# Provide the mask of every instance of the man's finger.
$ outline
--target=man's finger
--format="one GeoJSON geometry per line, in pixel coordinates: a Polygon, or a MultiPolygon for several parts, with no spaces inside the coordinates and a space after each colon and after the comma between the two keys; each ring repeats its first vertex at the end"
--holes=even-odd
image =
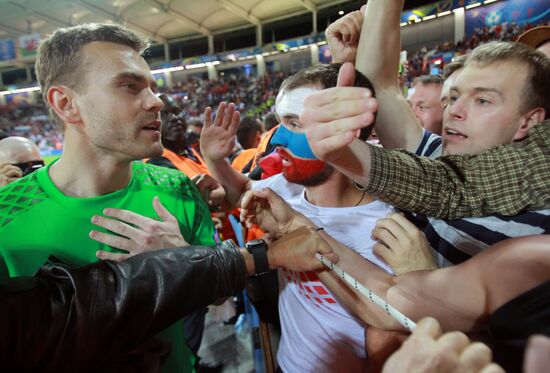
{"type": "Polygon", "coordinates": [[[363,13],[360,11],[355,11],[351,17],[351,21],[352,20],[357,31],[357,33],[355,43],[357,44],[359,41],[361,31],[363,22],[363,13]]]}
{"type": "Polygon", "coordinates": [[[318,141],[315,146],[312,146],[313,153],[322,160],[324,157],[329,158],[330,153],[352,143],[355,138],[355,132],[347,132],[318,141]]]}
{"type": "Polygon", "coordinates": [[[214,125],[217,127],[221,126],[222,121],[224,117],[224,115],[227,105],[226,103],[222,101],[219,105],[218,108],[215,120],[214,121],[214,125]]]}
{"type": "Polygon", "coordinates": [[[331,122],[338,119],[354,117],[364,114],[371,111],[371,105],[376,105],[375,100],[371,98],[369,99],[349,99],[344,106],[342,102],[330,103],[317,108],[315,111],[307,112],[303,112],[306,114],[309,121],[320,123],[324,123],[331,122]]]}
{"type": "Polygon", "coordinates": [[[96,252],[96,257],[102,260],[110,260],[119,262],[129,258],[133,255],[129,254],[124,254],[108,252],[103,250],[100,250],[96,252]]]}
{"type": "Polygon", "coordinates": [[[212,108],[209,106],[205,108],[203,123],[204,128],[209,127],[211,126],[212,122],[212,108]]]}
{"type": "Polygon", "coordinates": [[[437,343],[443,350],[456,352],[458,358],[463,350],[469,345],[470,341],[468,337],[462,332],[455,331],[453,332],[448,332],[438,339],[437,343]]]}
{"type": "Polygon", "coordinates": [[[317,252],[319,253],[331,261],[331,262],[336,263],[339,261],[339,256],[335,253],[333,251],[329,244],[317,233],[315,233],[322,241],[324,243],[317,248],[317,252]]]}
{"type": "Polygon", "coordinates": [[[221,123],[222,128],[227,129],[228,129],[233,119],[233,116],[235,112],[235,107],[234,103],[230,103],[227,107],[226,111],[221,123]]]}
{"type": "MultiPolygon", "coordinates": [[[[337,264],[338,263],[340,259],[338,255],[335,253],[329,253],[325,254],[322,254],[325,258],[329,260],[335,264],[337,264]]],[[[324,268],[324,265],[323,266],[324,268]]]]}
{"type": "Polygon", "coordinates": [[[372,239],[379,242],[383,244],[393,251],[397,251],[402,247],[396,236],[390,231],[384,228],[375,228],[372,232],[372,239]]]}
{"type": "Polygon", "coordinates": [[[419,230],[416,226],[405,217],[402,214],[396,213],[389,215],[389,218],[393,219],[395,221],[401,226],[403,230],[408,232],[410,233],[419,230]]]}
{"type": "Polygon", "coordinates": [[[228,128],[229,132],[233,135],[235,135],[236,134],[240,124],[240,112],[236,110],[233,114],[231,123],[228,128]]]}
{"type": "Polygon", "coordinates": [[[152,219],[141,215],[131,211],[123,209],[111,208],[107,208],[103,210],[104,215],[116,218],[123,221],[134,225],[141,228],[147,226],[152,219]]]}
{"type": "Polygon", "coordinates": [[[318,107],[336,102],[340,102],[343,104],[350,100],[361,98],[367,99],[368,98],[372,98],[372,93],[368,88],[360,87],[352,87],[348,86],[344,87],[339,86],[337,87],[327,88],[307,96],[304,102],[304,108],[311,108],[315,111],[318,107]]]}
{"type": "MultiPolygon", "coordinates": [[[[477,373],[506,373],[502,367],[495,363],[491,363],[483,368],[477,373]]],[[[529,372],[528,370],[524,370],[525,372],[529,372]]],[[[546,367],[542,368],[544,369],[548,368],[546,367]]],[[[537,372],[539,371],[535,371],[533,372],[537,372]]]]}
{"type": "Polygon", "coordinates": [[[156,195],[153,199],[153,207],[159,218],[164,222],[173,222],[177,220],[162,204],[159,199],[156,195]]]}
{"type": "Polygon", "coordinates": [[[132,237],[141,236],[142,232],[126,223],[121,221],[104,217],[98,215],[94,215],[91,220],[92,223],[108,230],[119,235],[121,235],[128,238],[132,237]]]}
{"type": "MultiPolygon", "coordinates": [[[[394,237],[396,241],[391,241],[386,243],[391,243],[391,245],[399,244],[405,246],[404,237],[408,233],[396,221],[387,218],[383,218],[378,220],[373,231],[373,237],[375,236],[374,232],[381,233],[381,231],[386,231],[394,237]]],[[[381,237],[383,239],[387,237],[387,234],[381,237]]],[[[380,239],[379,237],[375,239],[380,239]]]]}
{"type": "Polygon", "coordinates": [[[393,256],[394,256],[394,252],[388,247],[383,243],[379,242],[377,242],[373,247],[373,253],[379,258],[389,265],[393,256]]]}
{"type": "Polygon", "coordinates": [[[349,86],[353,86],[355,78],[355,69],[353,65],[353,64],[346,62],[341,67],[339,71],[337,83],[337,87],[349,86]]]}
{"type": "Polygon", "coordinates": [[[469,345],[462,353],[459,360],[462,366],[464,366],[468,371],[477,372],[487,365],[492,361],[492,355],[491,351],[488,346],[482,343],[477,342],[469,345]]]}
{"type": "Polygon", "coordinates": [[[412,334],[414,336],[419,336],[417,337],[426,336],[430,337],[436,340],[442,333],[441,328],[437,320],[431,317],[427,317],[422,319],[418,322],[416,327],[412,334]]]}
{"type": "Polygon", "coordinates": [[[23,174],[22,170],[18,167],[12,165],[8,165],[3,171],[3,174],[8,177],[14,179],[20,178],[24,175],[23,174]]]}
{"type": "Polygon", "coordinates": [[[115,236],[111,234],[108,234],[94,230],[89,233],[89,237],[94,240],[112,247],[115,248],[127,251],[131,251],[134,245],[131,240],[121,237],[115,236]]]}

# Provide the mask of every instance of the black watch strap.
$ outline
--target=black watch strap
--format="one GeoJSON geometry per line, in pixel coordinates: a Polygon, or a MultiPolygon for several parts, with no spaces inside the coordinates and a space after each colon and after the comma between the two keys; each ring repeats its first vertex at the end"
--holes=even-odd
{"type": "Polygon", "coordinates": [[[257,239],[248,242],[245,244],[247,251],[251,253],[253,257],[255,265],[255,273],[258,275],[269,271],[269,264],[267,254],[267,243],[263,240],[257,239]]]}

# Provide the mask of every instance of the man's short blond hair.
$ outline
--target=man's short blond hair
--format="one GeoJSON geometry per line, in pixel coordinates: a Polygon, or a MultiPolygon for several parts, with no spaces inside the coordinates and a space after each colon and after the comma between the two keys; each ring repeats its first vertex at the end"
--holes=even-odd
{"type": "Polygon", "coordinates": [[[546,118],[549,118],[550,112],[550,95],[548,95],[548,87],[550,87],[550,59],[540,52],[524,44],[515,42],[491,42],[479,46],[471,52],[465,62],[465,66],[474,65],[478,65],[484,67],[495,63],[510,62],[518,62],[524,65],[528,70],[528,75],[524,87],[518,88],[523,90],[522,94],[523,100],[520,110],[522,114],[534,109],[540,107],[544,108],[546,113],[546,118]]]}
{"type": "MultiPolygon", "coordinates": [[[[77,91],[85,85],[84,77],[82,48],[87,44],[98,41],[103,42],[110,42],[127,46],[142,54],[149,44],[147,40],[143,39],[120,25],[110,24],[89,23],[67,28],[59,28],[49,37],[40,43],[35,64],[36,75],[40,85],[44,101],[48,106],[47,93],[50,87],[55,84],[65,85],[77,91]]],[[[50,109],[51,113],[59,123],[63,125],[61,119],[50,109]]]]}

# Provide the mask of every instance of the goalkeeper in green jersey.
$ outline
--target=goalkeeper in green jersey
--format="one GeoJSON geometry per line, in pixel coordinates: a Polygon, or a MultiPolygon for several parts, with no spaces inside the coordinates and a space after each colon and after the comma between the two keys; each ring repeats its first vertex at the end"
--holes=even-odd
{"type": "MultiPolygon", "coordinates": [[[[191,245],[214,245],[216,237],[207,206],[190,180],[178,171],[166,169],[134,161],[159,156],[162,152],[160,137],[160,111],[164,103],[156,96],[156,84],[147,64],[140,54],[148,47],[145,41],[118,25],[102,24],[85,24],[59,29],[41,43],[37,56],[35,70],[45,100],[56,120],[64,129],[64,152],[58,160],[43,168],[0,189],[0,257],[5,264],[2,276],[30,276],[52,255],[64,263],[73,266],[82,266],[99,260],[95,253],[118,254],[126,257],[132,254],[89,238],[94,226],[91,217],[100,222],[114,208],[130,211],[146,217],[163,220],[163,213],[168,211],[176,218],[182,238],[191,245]],[[160,203],[167,209],[161,209],[160,203]]],[[[193,370],[194,358],[184,343],[183,328],[180,321],[160,334],[171,342],[171,351],[164,366],[165,372],[188,372],[193,370]]],[[[99,239],[107,230],[97,229],[91,236],[99,239]]],[[[132,229],[144,232],[149,226],[133,225],[132,229]]],[[[143,240],[149,240],[155,235],[142,236],[143,240]]],[[[180,246],[174,237],[173,247],[180,246]]]]}

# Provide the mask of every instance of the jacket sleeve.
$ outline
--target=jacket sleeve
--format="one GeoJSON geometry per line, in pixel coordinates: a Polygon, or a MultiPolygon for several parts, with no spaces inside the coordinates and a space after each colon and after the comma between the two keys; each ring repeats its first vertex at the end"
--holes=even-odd
{"type": "Polygon", "coordinates": [[[120,263],[104,261],[76,269],[71,269],[61,265],[49,265],[42,267],[33,278],[16,278],[0,285],[0,321],[1,339],[0,356],[3,369],[7,371],[89,371],[106,366],[198,307],[205,307],[219,297],[228,296],[244,287],[246,269],[242,257],[236,248],[215,249],[208,247],[191,246],[179,249],[170,249],[142,254],[120,263]]]}
{"type": "Polygon", "coordinates": [[[367,192],[378,196],[383,200],[402,209],[444,219],[452,219],[493,214],[512,216],[526,209],[531,210],[544,209],[550,207],[550,119],[530,129],[529,137],[513,144],[497,146],[475,155],[449,155],[433,160],[418,156],[403,150],[391,150],[370,146],[371,162],[367,192]]]}

